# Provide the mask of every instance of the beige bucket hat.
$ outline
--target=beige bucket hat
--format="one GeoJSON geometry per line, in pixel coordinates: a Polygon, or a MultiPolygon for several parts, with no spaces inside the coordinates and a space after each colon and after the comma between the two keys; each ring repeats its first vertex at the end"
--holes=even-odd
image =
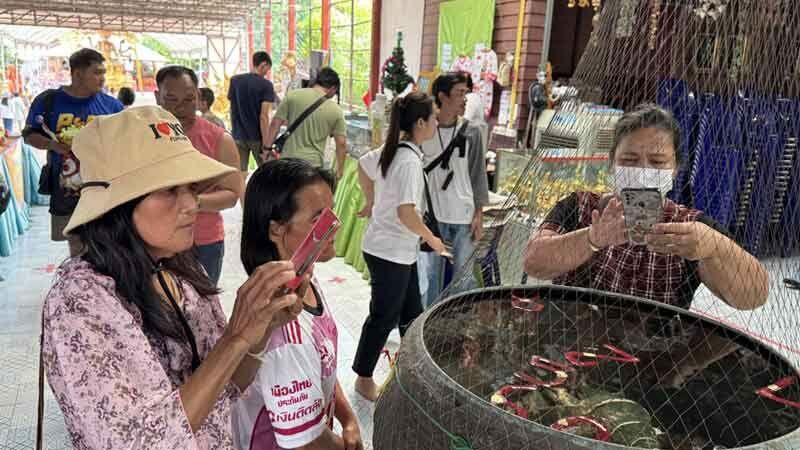
{"type": "Polygon", "coordinates": [[[99,218],[112,209],[138,197],[169,187],[205,181],[237,171],[204,155],[193,147],[179,122],[172,114],[157,106],[141,106],[127,109],[117,114],[95,118],[74,137],[72,149],[80,163],[80,173],[83,184],[79,201],[64,231],[65,235],[78,227],[99,218]]]}

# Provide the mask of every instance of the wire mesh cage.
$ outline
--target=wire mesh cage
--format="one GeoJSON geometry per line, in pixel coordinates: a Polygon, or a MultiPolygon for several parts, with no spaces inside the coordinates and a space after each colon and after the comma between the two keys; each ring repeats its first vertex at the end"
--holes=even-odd
{"type": "Polygon", "coordinates": [[[434,309],[425,313],[404,338],[394,377],[376,406],[375,445],[377,449],[430,448],[661,448],[665,449],[798,448],[798,365],[800,361],[800,291],[800,232],[800,9],[794,0],[607,0],[595,3],[594,30],[571,84],[578,95],[558,106],[526,164],[520,165],[501,219],[492,225],[491,243],[475,253],[467,269],[455,275],[434,309]],[[462,292],[477,266],[486,290],[462,292]]]}
{"type": "Polygon", "coordinates": [[[791,364],[768,347],[734,329],[685,310],[642,299],[577,288],[550,286],[516,286],[475,291],[448,299],[422,315],[405,336],[392,379],[376,406],[374,444],[377,449],[465,448],[482,449],[593,449],[630,447],[667,449],[800,448],[800,412],[795,401],[800,393],[791,364]]]}

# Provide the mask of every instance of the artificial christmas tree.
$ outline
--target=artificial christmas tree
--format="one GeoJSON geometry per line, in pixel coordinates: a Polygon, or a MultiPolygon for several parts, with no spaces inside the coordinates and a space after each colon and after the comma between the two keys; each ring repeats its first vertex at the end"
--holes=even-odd
{"type": "Polygon", "coordinates": [[[404,58],[404,51],[402,47],[402,32],[398,32],[397,37],[397,44],[393,51],[392,56],[385,61],[382,72],[383,74],[382,82],[383,88],[391,91],[395,96],[403,92],[409,84],[413,83],[413,79],[408,73],[404,58]]]}

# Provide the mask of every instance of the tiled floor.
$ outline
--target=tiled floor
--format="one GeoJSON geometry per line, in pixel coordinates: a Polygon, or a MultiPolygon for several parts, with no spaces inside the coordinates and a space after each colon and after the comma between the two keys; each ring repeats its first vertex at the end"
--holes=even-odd
{"type": "MultiPolygon", "coordinates": [[[[0,450],[11,449],[34,449],[37,388],[39,314],[43,298],[50,285],[54,270],[67,255],[66,244],[49,242],[49,217],[45,207],[32,209],[32,228],[19,240],[14,256],[0,259],[0,274],[6,279],[0,283],[0,450]]],[[[771,289],[769,303],[755,312],[737,312],[712,296],[704,287],[699,291],[692,308],[724,320],[753,334],[766,337],[768,342],[798,367],[800,363],[800,310],[798,292],[784,289],[781,280],[800,265],[799,260],[781,259],[764,262],[770,271],[771,289]]],[[[360,419],[363,436],[371,449],[373,405],[353,392],[354,374],[350,369],[362,323],[367,314],[370,290],[360,275],[340,259],[316,267],[317,276],[323,285],[339,326],[339,377],[360,419]]],[[[226,212],[226,252],[221,283],[223,308],[230,314],[236,290],[245,279],[239,260],[241,211],[238,207],[226,212]]],[[[500,244],[503,278],[506,283],[520,278],[520,245],[529,233],[529,229],[505,232],[500,244]]],[[[71,449],[59,409],[48,388],[46,392],[46,412],[45,441],[47,449],[71,449]]],[[[389,364],[382,358],[376,373],[378,379],[386,375],[389,364]]],[[[394,332],[387,346],[394,351],[399,345],[399,336],[394,332]]]]}
{"type": "MultiPolygon", "coordinates": [[[[0,450],[12,450],[33,449],[35,440],[38,363],[38,336],[40,325],[40,308],[56,267],[67,255],[67,244],[49,242],[49,216],[46,208],[39,207],[32,210],[32,227],[18,242],[14,256],[0,259],[0,273],[5,279],[0,284],[0,450]]],[[[361,326],[368,310],[369,288],[363,277],[339,258],[328,263],[317,265],[316,273],[325,290],[328,300],[339,325],[339,378],[357,413],[362,427],[362,435],[368,444],[371,438],[373,406],[353,391],[355,376],[350,367],[356,348],[361,326]]],[[[239,245],[241,222],[241,211],[238,207],[225,212],[226,228],[226,250],[221,287],[224,291],[221,300],[227,314],[232,310],[236,290],[246,278],[239,261],[239,245]]],[[[60,411],[48,387],[46,387],[45,449],[72,449],[60,411]]],[[[376,372],[376,379],[382,379],[388,371],[387,361],[382,358],[376,372]]],[[[399,337],[395,331],[386,346],[395,350],[399,345],[399,337]]]]}

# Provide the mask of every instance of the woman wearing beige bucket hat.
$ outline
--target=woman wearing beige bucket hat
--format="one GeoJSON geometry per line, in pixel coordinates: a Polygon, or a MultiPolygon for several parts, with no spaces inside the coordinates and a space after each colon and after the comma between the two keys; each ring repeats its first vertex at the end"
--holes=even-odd
{"type": "Polygon", "coordinates": [[[238,291],[232,316],[227,325],[215,289],[189,251],[193,243],[192,228],[197,212],[196,192],[234,170],[205,156],[192,147],[176,118],[162,109],[148,106],[129,109],[120,113],[95,119],[74,138],[73,150],[81,162],[81,175],[84,182],[79,203],[65,231],[79,235],[86,248],[82,256],[70,259],[61,266],[43,307],[43,365],[50,385],[62,409],[74,446],[79,449],[232,449],[230,403],[250,384],[261,362],[246,355],[263,352],[269,332],[294,318],[303,309],[295,294],[279,296],[279,289],[295,275],[290,262],[261,265],[238,291]]]}

